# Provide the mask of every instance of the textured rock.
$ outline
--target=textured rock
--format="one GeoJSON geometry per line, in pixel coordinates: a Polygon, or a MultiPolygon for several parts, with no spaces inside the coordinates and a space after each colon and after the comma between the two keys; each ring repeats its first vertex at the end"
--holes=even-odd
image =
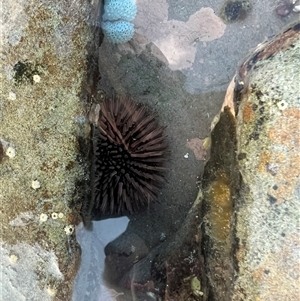
{"type": "Polygon", "coordinates": [[[201,242],[201,246],[205,261],[206,278],[202,279],[203,286],[207,289],[203,300],[231,300],[231,292],[230,288],[233,282],[235,272],[234,263],[234,259],[232,255],[235,242],[234,232],[232,231],[233,215],[235,204],[240,186],[240,177],[237,164],[236,155],[236,124],[235,119],[227,106],[219,116],[219,120],[213,129],[211,135],[211,145],[210,158],[205,167],[201,185],[203,194],[201,215],[203,219],[203,238],[201,242]]]}
{"type": "Polygon", "coordinates": [[[233,292],[233,300],[298,300],[300,292],[300,276],[299,257],[300,243],[299,222],[300,214],[299,210],[300,190],[299,122],[300,112],[299,92],[300,36],[300,23],[278,36],[268,43],[260,46],[241,67],[239,71],[239,81],[245,83],[238,108],[237,123],[237,133],[239,164],[243,182],[242,197],[237,208],[236,233],[238,241],[236,254],[239,270],[233,292]]]}
{"type": "Polygon", "coordinates": [[[86,165],[80,156],[78,140],[85,137],[87,132],[82,103],[83,88],[86,81],[87,62],[86,58],[89,42],[92,38],[92,33],[87,23],[90,8],[86,1],[28,1],[18,0],[13,2],[5,0],[2,4],[3,18],[1,18],[1,80],[0,103],[0,127],[1,161],[0,165],[1,239],[1,263],[5,277],[1,277],[2,300],[70,300],[73,282],[80,260],[80,249],[75,239],[74,227],[80,217],[72,209],[78,198],[78,184],[84,180],[86,165]]]}
{"type": "Polygon", "coordinates": [[[205,168],[202,188],[203,192],[204,226],[203,251],[207,276],[208,300],[233,300],[237,301],[264,300],[298,300],[300,279],[299,258],[300,238],[298,225],[300,216],[299,211],[300,188],[299,175],[299,127],[300,105],[299,99],[300,25],[296,24],[268,42],[259,45],[240,67],[234,80],[229,87],[222,112],[213,126],[211,158],[205,168]],[[220,126],[223,130],[217,135],[220,126]]]}

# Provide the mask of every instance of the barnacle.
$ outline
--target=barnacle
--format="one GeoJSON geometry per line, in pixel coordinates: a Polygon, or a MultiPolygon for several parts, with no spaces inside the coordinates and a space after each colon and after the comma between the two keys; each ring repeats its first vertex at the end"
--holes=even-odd
{"type": "Polygon", "coordinates": [[[39,188],[40,188],[40,182],[37,180],[33,180],[31,184],[31,187],[35,190],[39,188]]]}
{"type": "Polygon", "coordinates": [[[52,219],[57,219],[58,218],[58,214],[55,212],[54,211],[51,215],[52,219]]]}
{"type": "Polygon", "coordinates": [[[40,215],[40,220],[41,224],[42,222],[46,222],[48,218],[47,214],[43,213],[40,215]]]}
{"type": "Polygon", "coordinates": [[[64,230],[66,234],[67,236],[68,234],[68,236],[73,234],[75,229],[74,225],[67,225],[64,229],[64,230]]]}

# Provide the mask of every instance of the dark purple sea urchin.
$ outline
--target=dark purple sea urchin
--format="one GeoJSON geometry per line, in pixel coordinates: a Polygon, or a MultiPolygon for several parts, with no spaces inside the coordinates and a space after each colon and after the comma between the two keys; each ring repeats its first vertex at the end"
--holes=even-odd
{"type": "Polygon", "coordinates": [[[105,100],[102,104],[93,139],[94,157],[94,165],[92,189],[93,215],[118,215],[135,212],[146,206],[151,202],[156,200],[162,183],[164,182],[164,176],[167,147],[164,134],[164,127],[159,127],[154,116],[149,114],[144,106],[138,105],[128,98],[117,98],[105,100]]]}

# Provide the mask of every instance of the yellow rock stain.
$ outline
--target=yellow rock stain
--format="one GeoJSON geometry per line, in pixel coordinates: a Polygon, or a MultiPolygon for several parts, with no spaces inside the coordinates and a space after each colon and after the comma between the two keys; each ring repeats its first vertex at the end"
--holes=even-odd
{"type": "Polygon", "coordinates": [[[226,240],[230,233],[231,217],[233,213],[233,205],[231,197],[231,191],[228,179],[225,173],[221,173],[217,176],[216,180],[211,183],[207,195],[207,199],[210,205],[209,218],[212,228],[211,226],[212,235],[217,239],[222,241],[226,240]]]}

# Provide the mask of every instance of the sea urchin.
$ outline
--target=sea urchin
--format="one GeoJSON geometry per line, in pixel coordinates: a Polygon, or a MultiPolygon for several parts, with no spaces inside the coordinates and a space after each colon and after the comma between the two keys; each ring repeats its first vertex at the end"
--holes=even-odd
{"type": "Polygon", "coordinates": [[[157,199],[158,193],[162,183],[164,182],[164,176],[167,147],[164,134],[164,127],[159,127],[153,115],[149,114],[144,106],[138,105],[131,99],[116,98],[106,100],[101,104],[101,108],[95,129],[93,140],[94,161],[92,182],[92,191],[93,215],[118,215],[135,212],[157,199]]]}

